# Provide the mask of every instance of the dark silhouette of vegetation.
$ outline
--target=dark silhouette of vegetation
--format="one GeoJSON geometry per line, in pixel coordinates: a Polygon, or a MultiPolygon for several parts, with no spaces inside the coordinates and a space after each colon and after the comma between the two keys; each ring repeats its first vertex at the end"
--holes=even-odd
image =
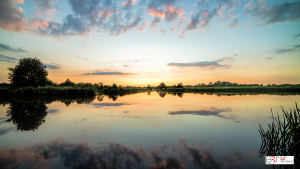
{"type": "Polygon", "coordinates": [[[161,89],[166,88],[166,86],[164,82],[162,82],[162,84],[161,82],[157,88],[161,89]]]}
{"type": "Polygon", "coordinates": [[[13,87],[32,87],[45,86],[47,81],[48,72],[47,72],[46,68],[40,60],[36,58],[24,58],[19,60],[19,64],[17,65],[13,68],[8,68],[9,71],[8,76],[10,82],[13,87]]]}
{"type": "Polygon", "coordinates": [[[178,82],[177,88],[183,88],[183,84],[180,82],[179,84],[178,82]]]}
{"type": "Polygon", "coordinates": [[[6,122],[11,122],[16,125],[17,129],[17,130],[24,131],[28,131],[32,130],[33,131],[38,129],[40,125],[41,125],[45,122],[45,118],[47,115],[47,111],[46,113],[47,108],[45,104],[46,103],[41,103],[35,102],[27,103],[15,101],[11,102],[8,110],[7,111],[7,116],[10,117],[6,122]]]}
{"type": "Polygon", "coordinates": [[[164,98],[167,93],[168,92],[158,92],[158,93],[160,97],[164,98]]]}
{"type": "Polygon", "coordinates": [[[68,78],[66,81],[60,84],[60,86],[67,86],[74,87],[75,85],[75,83],[70,81],[68,78]]]}
{"type": "MultiPolygon", "coordinates": [[[[259,125],[259,131],[262,139],[262,143],[261,147],[259,151],[260,157],[267,156],[283,156],[281,155],[290,156],[294,156],[294,164],[295,164],[294,168],[300,167],[300,111],[296,105],[296,109],[295,109],[289,113],[282,108],[283,114],[283,120],[284,121],[280,120],[278,113],[277,117],[273,117],[273,111],[272,114],[273,122],[267,126],[270,126],[265,133],[261,125],[259,125]]],[[[294,166],[286,166],[283,168],[291,168],[294,166]]]]}

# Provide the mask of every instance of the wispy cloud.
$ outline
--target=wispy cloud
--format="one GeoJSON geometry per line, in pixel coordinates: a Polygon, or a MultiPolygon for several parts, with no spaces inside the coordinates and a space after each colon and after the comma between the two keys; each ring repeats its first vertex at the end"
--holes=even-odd
{"type": "Polygon", "coordinates": [[[263,26],[265,25],[277,23],[291,21],[295,21],[300,19],[299,10],[300,6],[300,2],[287,2],[280,4],[275,4],[270,6],[266,6],[266,5],[263,1],[259,1],[254,4],[250,4],[245,6],[245,12],[249,14],[253,17],[259,18],[262,22],[261,23],[256,25],[257,26],[263,26]]]}
{"type": "Polygon", "coordinates": [[[173,115],[193,115],[210,116],[214,116],[219,117],[224,119],[235,120],[239,123],[240,122],[236,120],[234,116],[229,116],[229,117],[222,115],[220,115],[220,113],[225,112],[231,112],[231,109],[229,108],[221,108],[211,107],[209,108],[197,110],[193,110],[189,111],[188,110],[176,111],[169,111],[168,114],[173,115]]]}
{"type": "Polygon", "coordinates": [[[81,59],[84,60],[89,60],[85,58],[80,56],[76,56],[76,57],[81,59]]]}
{"type": "Polygon", "coordinates": [[[45,65],[47,69],[59,69],[62,67],[58,64],[53,63],[51,64],[43,64],[45,65]]]}
{"type": "Polygon", "coordinates": [[[110,107],[116,107],[126,105],[131,105],[127,103],[91,103],[87,105],[91,105],[95,107],[95,108],[110,107]]]}
{"type": "Polygon", "coordinates": [[[269,60],[273,60],[275,58],[273,57],[269,57],[265,59],[269,60]]]}
{"type": "Polygon", "coordinates": [[[235,28],[241,25],[241,22],[236,18],[235,18],[232,23],[227,24],[230,26],[228,27],[235,28]]]}
{"type": "Polygon", "coordinates": [[[86,73],[81,75],[135,75],[132,73],[126,73],[115,71],[110,72],[106,72],[101,70],[97,70],[92,73],[86,73]]]}
{"type": "Polygon", "coordinates": [[[2,44],[0,42],[0,51],[10,51],[19,53],[23,53],[28,52],[20,48],[13,48],[8,45],[2,44]]]}
{"type": "Polygon", "coordinates": [[[0,56],[0,61],[4,62],[17,63],[17,62],[19,59],[12,57],[1,55],[0,56]]]}
{"type": "Polygon", "coordinates": [[[232,60],[232,59],[230,56],[229,58],[225,58],[213,61],[205,61],[199,62],[183,63],[170,63],[166,64],[169,66],[184,67],[193,67],[208,68],[212,69],[219,68],[229,68],[229,65],[222,65],[218,63],[221,62],[225,60],[232,60]]]}
{"type": "Polygon", "coordinates": [[[55,115],[56,115],[60,113],[60,109],[49,109],[46,111],[48,114],[55,115]]]}
{"type": "Polygon", "coordinates": [[[294,39],[300,37],[300,33],[299,33],[295,35],[294,38],[294,39]]]}
{"type": "Polygon", "coordinates": [[[300,49],[300,45],[294,45],[294,47],[289,49],[277,49],[273,52],[280,54],[281,54],[294,51],[300,49]]]}

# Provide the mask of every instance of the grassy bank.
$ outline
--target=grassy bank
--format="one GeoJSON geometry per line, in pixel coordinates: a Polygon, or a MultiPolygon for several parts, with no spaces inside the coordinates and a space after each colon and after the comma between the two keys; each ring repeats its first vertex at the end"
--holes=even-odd
{"type": "Polygon", "coordinates": [[[35,88],[31,87],[13,88],[9,86],[4,86],[6,87],[0,87],[0,95],[3,96],[10,96],[8,97],[17,96],[27,96],[25,97],[32,96],[30,97],[39,96],[45,96],[49,97],[56,96],[74,96],[72,97],[81,96],[90,96],[98,94],[117,95],[122,95],[135,93],[142,92],[150,91],[152,89],[144,88],[131,88],[115,87],[117,88],[111,87],[106,87],[99,89],[96,88],[98,87],[90,86],[89,87],[83,86],[82,87],[76,86],[51,86],[39,87],[35,88]]]}
{"type": "Polygon", "coordinates": [[[241,92],[248,93],[271,93],[275,92],[288,93],[292,93],[296,92],[300,93],[300,85],[293,85],[289,86],[256,86],[228,87],[193,87],[173,88],[171,87],[167,88],[157,89],[157,91],[174,92],[188,92],[186,93],[193,92],[224,92],[237,93],[241,92]]]}
{"type": "Polygon", "coordinates": [[[31,87],[13,88],[9,87],[4,87],[0,88],[0,95],[3,96],[23,96],[21,95],[28,96],[42,96],[42,95],[46,96],[63,95],[61,96],[72,95],[84,96],[89,95],[94,95],[97,93],[96,92],[95,88],[89,87],[82,88],[80,87],[57,86],[46,86],[44,87],[39,87],[35,88],[31,87]]]}

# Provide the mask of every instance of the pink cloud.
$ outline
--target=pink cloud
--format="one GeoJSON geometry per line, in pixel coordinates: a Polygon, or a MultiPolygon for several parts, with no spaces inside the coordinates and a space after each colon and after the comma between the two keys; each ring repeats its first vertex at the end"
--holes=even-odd
{"type": "Polygon", "coordinates": [[[48,22],[44,20],[38,19],[33,19],[29,21],[27,27],[30,28],[45,28],[48,24],[48,22]]]}
{"type": "Polygon", "coordinates": [[[160,27],[156,24],[153,24],[149,27],[152,29],[158,27],[160,27]]]}
{"type": "Polygon", "coordinates": [[[17,3],[24,4],[24,0],[13,0],[14,3],[17,3]]]}
{"type": "Polygon", "coordinates": [[[198,30],[198,32],[201,36],[202,33],[201,30],[198,30]]]}
{"type": "Polygon", "coordinates": [[[252,3],[252,1],[253,0],[249,1],[250,2],[246,5],[245,6],[246,8],[250,8],[252,3]]]}
{"type": "Polygon", "coordinates": [[[202,20],[201,21],[201,25],[206,25],[207,21],[204,19],[202,20]]]}
{"type": "Polygon", "coordinates": [[[186,27],[185,25],[180,28],[184,29],[186,28],[186,27]]]}
{"type": "Polygon", "coordinates": [[[146,26],[142,27],[141,27],[137,30],[140,32],[144,31],[145,27],[146,26]]]}
{"type": "Polygon", "coordinates": [[[136,0],[129,0],[122,3],[122,5],[123,7],[127,5],[128,4],[134,5],[136,2],[136,0]]]}
{"type": "Polygon", "coordinates": [[[154,31],[155,34],[157,34],[157,31],[154,31]]]}
{"type": "Polygon", "coordinates": [[[21,12],[23,12],[23,9],[20,7],[17,9],[21,12]]]}
{"type": "Polygon", "coordinates": [[[179,22],[182,22],[186,20],[186,18],[187,17],[183,16],[179,18],[179,22]]]}
{"type": "Polygon", "coordinates": [[[145,24],[149,24],[150,22],[149,21],[145,21],[145,24]]]}
{"type": "Polygon", "coordinates": [[[33,13],[36,15],[41,17],[41,14],[39,13],[33,13]]]}
{"type": "Polygon", "coordinates": [[[53,13],[57,10],[53,9],[46,9],[46,10],[42,12],[49,15],[53,15],[53,13]]]}
{"type": "Polygon", "coordinates": [[[192,4],[195,6],[196,6],[196,4],[192,4]]]}
{"type": "Polygon", "coordinates": [[[194,13],[192,12],[190,13],[191,17],[194,13]]]}
{"type": "Polygon", "coordinates": [[[105,19],[109,18],[111,16],[112,12],[113,11],[109,9],[107,10],[102,10],[100,13],[101,16],[105,19]]]}
{"type": "Polygon", "coordinates": [[[171,28],[171,30],[172,32],[175,28],[174,24],[171,28]]]}
{"type": "Polygon", "coordinates": [[[163,10],[159,10],[152,7],[150,7],[150,9],[149,7],[147,11],[148,13],[148,14],[154,17],[159,17],[164,18],[165,16],[165,11],[163,10]]]}
{"type": "Polygon", "coordinates": [[[171,21],[176,19],[179,15],[182,15],[186,13],[184,12],[182,7],[181,9],[180,7],[178,8],[171,6],[173,5],[168,5],[165,13],[166,19],[167,21],[171,21]]]}

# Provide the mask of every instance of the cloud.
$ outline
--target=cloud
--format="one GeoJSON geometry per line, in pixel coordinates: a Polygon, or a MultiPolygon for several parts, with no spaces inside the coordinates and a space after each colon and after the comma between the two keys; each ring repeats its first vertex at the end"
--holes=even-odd
{"type": "Polygon", "coordinates": [[[34,0],[34,1],[37,5],[39,7],[37,11],[37,14],[46,14],[51,15],[57,10],[53,9],[55,8],[55,4],[57,0],[34,0]]]}
{"type": "MultiPolygon", "coordinates": [[[[19,32],[24,31],[23,29],[26,22],[24,19],[24,15],[14,6],[13,1],[9,0],[1,0],[0,11],[0,27],[5,30],[15,32],[13,31],[19,32]]],[[[22,2],[23,4],[23,1],[15,1],[18,2],[22,2]]]]}
{"type": "Polygon", "coordinates": [[[155,17],[150,26],[151,30],[153,28],[160,27],[156,24],[162,21],[161,18],[157,17],[155,17]]]}
{"type": "Polygon", "coordinates": [[[273,57],[269,57],[265,59],[269,60],[273,60],[275,58],[273,57]]]}
{"type": "Polygon", "coordinates": [[[294,38],[294,39],[299,37],[300,35],[300,33],[299,33],[295,35],[294,38]]]}
{"type": "Polygon", "coordinates": [[[256,25],[259,26],[263,26],[265,25],[277,23],[291,21],[296,21],[300,19],[300,15],[299,11],[300,7],[300,2],[287,2],[280,4],[276,4],[269,6],[264,5],[263,3],[257,2],[254,4],[248,7],[246,6],[244,9],[246,13],[247,13],[253,17],[258,18],[263,21],[261,22],[263,23],[256,25]]]}
{"type": "Polygon", "coordinates": [[[19,59],[12,57],[1,55],[0,56],[0,61],[4,62],[17,63],[17,62],[19,59]]]}
{"type": "Polygon", "coordinates": [[[76,123],[77,123],[87,120],[89,118],[84,118],[80,120],[75,122],[76,123]]]}
{"type": "Polygon", "coordinates": [[[133,73],[126,73],[114,71],[115,72],[106,72],[101,70],[97,70],[92,73],[86,73],[81,75],[133,75],[133,73]]]}
{"type": "Polygon", "coordinates": [[[80,56],[76,56],[76,57],[81,59],[84,60],[89,60],[85,58],[80,56]]]}
{"type": "Polygon", "coordinates": [[[170,30],[173,31],[175,28],[175,26],[172,26],[170,30]]]}
{"type": "Polygon", "coordinates": [[[220,113],[225,112],[231,112],[231,109],[229,108],[221,108],[211,107],[207,109],[203,109],[191,111],[181,110],[183,111],[169,111],[168,114],[173,115],[184,115],[188,114],[193,115],[210,116],[212,116],[221,117],[219,118],[234,120],[235,118],[231,116],[229,117],[223,116],[225,115],[220,115],[220,113]]]}
{"type": "MultiPolygon", "coordinates": [[[[131,148],[118,143],[108,142],[104,143],[100,142],[98,145],[92,146],[87,142],[77,143],[72,143],[60,138],[50,141],[31,145],[24,147],[20,147],[14,148],[6,147],[0,150],[0,163],[3,168],[20,168],[21,166],[27,168],[41,168],[45,166],[55,166],[67,168],[101,168],[105,169],[112,168],[138,168],[161,169],[182,169],[191,168],[193,163],[195,168],[201,168],[205,169],[212,168],[216,169],[223,168],[247,168],[247,161],[253,161],[255,160],[253,156],[246,154],[242,150],[233,149],[229,151],[223,151],[224,155],[214,155],[214,151],[210,148],[203,147],[199,149],[194,147],[189,146],[184,139],[179,142],[183,145],[177,147],[176,154],[161,156],[160,151],[150,151],[153,158],[150,160],[146,149],[142,147],[131,148]],[[37,158],[33,158],[33,155],[42,151],[45,149],[49,149],[52,156],[47,160],[37,158]]],[[[258,168],[256,167],[250,166],[250,168],[258,168]]]]}
{"type": "Polygon", "coordinates": [[[58,64],[53,63],[51,64],[43,64],[45,65],[47,69],[59,69],[62,67],[58,64]]]}
{"type": "Polygon", "coordinates": [[[4,117],[0,118],[0,126],[2,123],[6,123],[6,120],[10,118],[8,117],[4,117]]]}
{"type": "Polygon", "coordinates": [[[241,25],[241,22],[236,18],[235,18],[232,23],[229,23],[229,27],[234,28],[235,28],[241,25]]]}
{"type": "Polygon", "coordinates": [[[167,9],[165,12],[165,17],[166,21],[171,21],[176,20],[179,15],[183,15],[186,13],[182,10],[184,9],[179,7],[180,8],[178,8],[171,6],[173,5],[169,5],[168,4],[167,9]]]}
{"type": "Polygon", "coordinates": [[[220,65],[219,62],[221,62],[225,60],[232,60],[232,58],[228,57],[230,58],[225,58],[213,61],[194,62],[188,63],[170,63],[166,64],[169,66],[186,67],[193,67],[208,68],[212,69],[219,68],[229,68],[229,65],[220,65]]]}
{"type": "Polygon", "coordinates": [[[60,109],[50,109],[46,110],[47,113],[52,115],[56,115],[60,113],[61,112],[60,109]]]}
{"type": "Polygon", "coordinates": [[[128,9],[132,7],[136,2],[136,0],[129,0],[124,2],[123,1],[122,6],[125,8],[123,9],[128,9]]]}
{"type": "Polygon", "coordinates": [[[13,128],[4,129],[0,130],[0,136],[4,135],[12,131],[17,131],[15,127],[11,127],[13,128]]]}
{"type": "Polygon", "coordinates": [[[23,53],[28,52],[20,48],[13,48],[7,45],[3,44],[0,43],[0,51],[10,51],[19,53],[23,53]]]}
{"type": "Polygon", "coordinates": [[[289,49],[277,49],[273,52],[280,54],[281,54],[294,51],[300,49],[300,45],[294,45],[294,47],[289,49]]]}
{"type": "Polygon", "coordinates": [[[201,10],[195,14],[193,14],[192,13],[190,21],[189,19],[186,28],[188,30],[192,30],[197,29],[197,28],[200,23],[202,27],[203,27],[207,26],[210,21],[213,17],[217,16],[217,12],[219,8],[218,5],[216,8],[210,11],[208,10],[201,10]]]}
{"type": "Polygon", "coordinates": [[[167,31],[163,29],[163,27],[162,25],[159,31],[161,33],[165,34],[166,32],[167,31]]]}
{"type": "Polygon", "coordinates": [[[87,105],[91,105],[95,107],[95,108],[110,107],[116,107],[125,105],[129,105],[131,104],[123,103],[91,103],[87,105]]]}

